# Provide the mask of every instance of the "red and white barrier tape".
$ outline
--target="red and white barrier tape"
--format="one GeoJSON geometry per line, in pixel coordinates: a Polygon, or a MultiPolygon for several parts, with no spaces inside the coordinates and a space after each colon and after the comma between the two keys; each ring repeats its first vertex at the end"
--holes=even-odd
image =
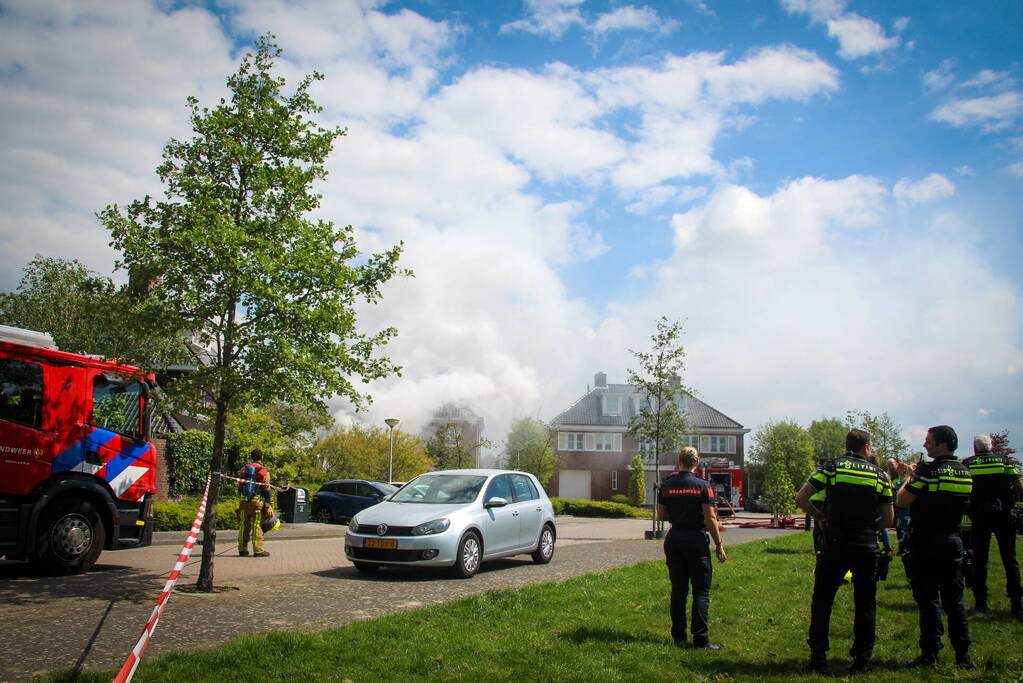
{"type": "Polygon", "coordinates": [[[291,489],[290,485],[283,487],[279,487],[274,485],[252,480],[245,479],[236,477],[221,473],[216,472],[213,474],[218,474],[221,478],[243,483],[252,483],[258,486],[272,489],[281,492],[285,492],[291,489]]]}
{"type": "Polygon", "coordinates": [[[146,625],[134,647],[114,679],[114,683],[128,683],[131,679],[154,632],[157,624],[166,606],[177,579],[189,558],[198,538],[199,531],[205,515],[207,500],[212,476],[212,472],[207,480],[205,490],[194,521],[184,545],[159,597],[146,625]]]}

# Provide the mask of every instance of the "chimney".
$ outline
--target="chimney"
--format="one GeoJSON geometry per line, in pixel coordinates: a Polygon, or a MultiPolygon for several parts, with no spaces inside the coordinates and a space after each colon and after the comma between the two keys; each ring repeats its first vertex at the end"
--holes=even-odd
{"type": "Polygon", "coordinates": [[[594,378],[595,388],[600,389],[602,388],[607,389],[607,377],[606,373],[602,372],[597,372],[594,378]]]}

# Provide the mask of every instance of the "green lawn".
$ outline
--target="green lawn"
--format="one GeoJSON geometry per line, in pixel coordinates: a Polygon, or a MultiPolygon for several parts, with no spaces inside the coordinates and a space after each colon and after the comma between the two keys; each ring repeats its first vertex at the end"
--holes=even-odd
{"type": "MultiPolygon", "coordinates": [[[[239,639],[218,650],[171,655],[142,662],[135,681],[367,681],[416,679],[434,681],[637,681],[821,680],[800,671],[808,655],[805,643],[812,579],[813,557],[809,534],[798,534],[729,548],[729,562],[716,565],[711,610],[711,638],[726,648],[717,652],[679,650],[671,646],[667,605],[669,585],[663,563],[651,562],[558,583],[494,592],[314,634],[277,633],[239,639]]],[[[878,592],[878,639],[873,666],[856,680],[907,681],[955,679],[993,681],[1019,680],[1023,669],[1023,622],[1009,616],[1000,563],[993,555],[991,571],[993,610],[985,615],[969,613],[976,671],[962,673],[954,668],[948,643],[938,668],[918,673],[903,667],[917,652],[917,612],[898,560],[878,592]]],[[[831,671],[844,679],[851,636],[851,586],[841,588],[832,621],[831,671]]],[[[113,673],[87,674],[77,680],[110,681],[113,673]]],[[[50,680],[72,680],[67,671],[53,675],[50,680]]]]}

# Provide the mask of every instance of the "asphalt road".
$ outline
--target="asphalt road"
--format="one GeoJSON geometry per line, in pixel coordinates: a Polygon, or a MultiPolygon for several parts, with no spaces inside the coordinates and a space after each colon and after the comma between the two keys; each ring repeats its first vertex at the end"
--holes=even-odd
{"type": "MultiPolygon", "coordinates": [[[[318,630],[492,590],[567,579],[574,576],[663,558],[661,543],[641,540],[650,521],[560,517],[555,558],[549,565],[534,565],[526,555],[487,563],[473,580],[457,580],[440,571],[383,570],[372,576],[358,574],[343,555],[344,526],[316,524],[289,525],[267,536],[268,558],[237,557],[235,533],[219,533],[214,571],[216,585],[227,590],[213,594],[174,592],[144,657],[148,660],[166,652],[214,648],[240,635],[275,630],[318,630]]],[[[80,576],[53,578],[33,576],[24,564],[0,561],[0,630],[7,638],[0,652],[0,681],[23,681],[57,668],[110,669],[119,667],[137,639],[174,564],[186,534],[174,533],[157,534],[152,547],[104,553],[92,571],[80,576]]],[[[725,535],[727,545],[793,532],[767,529],[730,529],[725,535]]],[[[197,546],[177,585],[184,588],[195,584],[202,550],[197,546]]]]}

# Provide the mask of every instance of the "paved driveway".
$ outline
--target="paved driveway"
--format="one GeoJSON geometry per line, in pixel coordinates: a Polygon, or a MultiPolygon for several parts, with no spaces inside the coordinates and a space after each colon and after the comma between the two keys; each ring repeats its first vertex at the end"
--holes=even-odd
{"type": "MultiPolygon", "coordinates": [[[[451,600],[484,591],[552,581],[663,557],[660,542],[639,540],[651,522],[639,520],[604,520],[560,517],[556,556],[550,565],[535,566],[526,555],[485,564],[475,579],[455,580],[440,571],[383,570],[372,576],[358,574],[342,554],[344,526],[314,524],[292,525],[266,537],[270,558],[237,558],[234,533],[220,532],[215,567],[216,584],[232,589],[213,595],[174,593],[145,655],[146,660],[171,651],[216,647],[240,635],[271,630],[312,630],[328,628],[401,610],[451,600]]],[[[5,634],[5,647],[0,648],[0,681],[15,681],[41,675],[54,668],[75,666],[80,659],[87,670],[118,668],[144,626],[186,535],[161,533],[150,548],[104,553],[95,567],[85,575],[57,579],[31,576],[21,564],[0,561],[0,633],[5,634]]],[[[725,533],[728,545],[791,531],[735,529],[725,533]]],[[[177,585],[188,586],[197,578],[201,548],[197,548],[177,585]]]]}

